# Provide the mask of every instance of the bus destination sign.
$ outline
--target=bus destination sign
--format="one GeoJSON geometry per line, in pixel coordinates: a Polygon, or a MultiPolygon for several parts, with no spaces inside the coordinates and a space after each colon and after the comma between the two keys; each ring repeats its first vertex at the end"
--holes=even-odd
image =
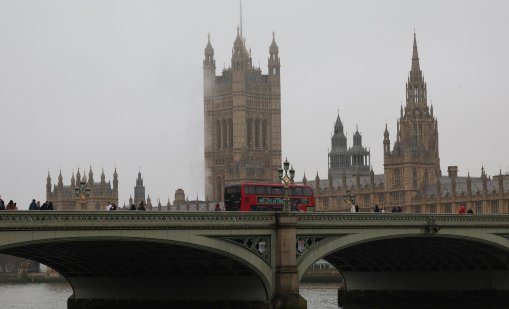
{"type": "Polygon", "coordinates": [[[257,203],[260,204],[281,204],[281,206],[284,202],[284,199],[281,197],[257,197],[257,203]]]}

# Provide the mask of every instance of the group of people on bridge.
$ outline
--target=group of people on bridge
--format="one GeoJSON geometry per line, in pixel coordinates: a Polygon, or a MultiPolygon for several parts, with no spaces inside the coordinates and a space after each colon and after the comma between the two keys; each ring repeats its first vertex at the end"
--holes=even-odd
{"type": "Polygon", "coordinates": [[[17,206],[15,202],[12,201],[14,200],[10,200],[8,204],[6,206],[5,203],[0,197],[0,210],[17,210],[17,206]]]}
{"type": "Polygon", "coordinates": [[[34,199],[33,199],[29,206],[29,210],[54,210],[54,206],[53,206],[52,202],[45,201],[41,206],[40,201],[35,202],[37,201],[34,199]]]}

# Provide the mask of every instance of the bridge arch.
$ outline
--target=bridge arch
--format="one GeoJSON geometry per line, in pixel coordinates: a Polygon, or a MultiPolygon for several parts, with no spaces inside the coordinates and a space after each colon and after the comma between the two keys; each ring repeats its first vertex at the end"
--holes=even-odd
{"type": "Polygon", "coordinates": [[[249,301],[268,302],[273,294],[273,280],[270,266],[253,253],[239,246],[218,237],[166,230],[162,231],[34,231],[3,232],[4,237],[0,237],[0,253],[27,258],[43,263],[61,273],[73,287],[75,299],[131,299],[134,291],[137,299],[163,299],[178,300],[195,299],[207,301],[249,301]]]}
{"type": "Polygon", "coordinates": [[[421,228],[410,229],[379,229],[375,231],[359,229],[346,232],[342,235],[332,236],[319,243],[300,259],[298,266],[300,277],[305,273],[306,269],[322,258],[334,265],[343,276],[348,289],[354,290],[457,289],[486,289],[509,290],[509,240],[495,231],[491,233],[464,228],[444,229],[435,234],[425,234],[421,228]]]}

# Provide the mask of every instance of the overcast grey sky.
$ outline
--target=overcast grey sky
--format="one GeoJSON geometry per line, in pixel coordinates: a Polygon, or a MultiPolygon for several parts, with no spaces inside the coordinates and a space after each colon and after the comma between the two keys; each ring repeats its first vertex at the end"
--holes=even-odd
{"type": "MultiPolygon", "coordinates": [[[[27,208],[31,198],[44,200],[47,172],[56,181],[60,168],[67,186],[73,171],[92,166],[97,180],[103,167],[109,181],[116,165],[119,174],[120,204],[129,199],[140,167],[147,191],[155,203],[158,197],[165,203],[177,188],[183,188],[191,199],[204,198],[202,59],[209,31],[219,72],[228,65],[239,19],[238,0],[150,0],[136,1],[0,0],[0,144],[0,193],[4,200],[14,199],[20,208],[27,208]]],[[[300,180],[305,170],[308,179],[314,179],[317,170],[322,178],[327,177],[327,152],[338,108],[351,146],[356,124],[363,136],[363,144],[371,149],[371,162],[376,173],[383,173],[382,139],[386,120],[393,142],[399,109],[405,98],[405,83],[410,69],[413,33],[416,28],[421,67],[428,86],[428,99],[432,100],[439,127],[441,167],[445,174],[448,165],[459,165],[460,175],[479,175],[482,163],[490,175],[509,170],[508,146],[506,129],[509,106],[509,1],[294,1],[244,0],[244,34],[248,46],[252,49],[253,62],[267,72],[268,49],[275,30],[282,64],[282,122],[283,154],[293,165],[300,180]]]]}

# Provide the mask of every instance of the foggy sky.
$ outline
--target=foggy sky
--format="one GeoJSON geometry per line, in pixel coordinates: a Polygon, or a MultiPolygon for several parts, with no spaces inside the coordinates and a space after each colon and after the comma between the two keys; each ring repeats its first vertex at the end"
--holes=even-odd
{"type": "MultiPolygon", "coordinates": [[[[111,180],[114,168],[118,170],[121,206],[132,195],[138,170],[142,173],[147,192],[155,205],[160,197],[164,205],[177,188],[183,188],[190,199],[204,199],[203,106],[203,85],[202,62],[208,32],[215,51],[217,74],[229,64],[239,18],[238,0],[131,1],[1,0],[0,5],[0,194],[4,200],[14,199],[20,208],[27,208],[32,198],[44,201],[46,177],[49,170],[54,184],[61,168],[65,185],[69,185],[71,173],[92,166],[97,181],[104,167],[107,181],[111,180]]],[[[275,30],[281,58],[282,132],[282,155],[292,163],[300,180],[305,171],[308,179],[313,179],[318,171],[322,179],[327,177],[327,154],[338,109],[351,147],[356,124],[363,137],[363,144],[371,149],[371,160],[375,173],[383,173],[383,132],[386,121],[393,143],[400,106],[405,103],[405,83],[410,69],[413,34],[415,27],[421,67],[428,87],[428,103],[432,101],[438,121],[442,172],[446,173],[447,165],[458,165],[460,175],[479,176],[483,163],[488,174],[509,171],[507,134],[509,53],[509,6],[507,1],[294,1],[244,0],[244,35],[255,65],[267,72],[268,50],[275,30]]]]}

